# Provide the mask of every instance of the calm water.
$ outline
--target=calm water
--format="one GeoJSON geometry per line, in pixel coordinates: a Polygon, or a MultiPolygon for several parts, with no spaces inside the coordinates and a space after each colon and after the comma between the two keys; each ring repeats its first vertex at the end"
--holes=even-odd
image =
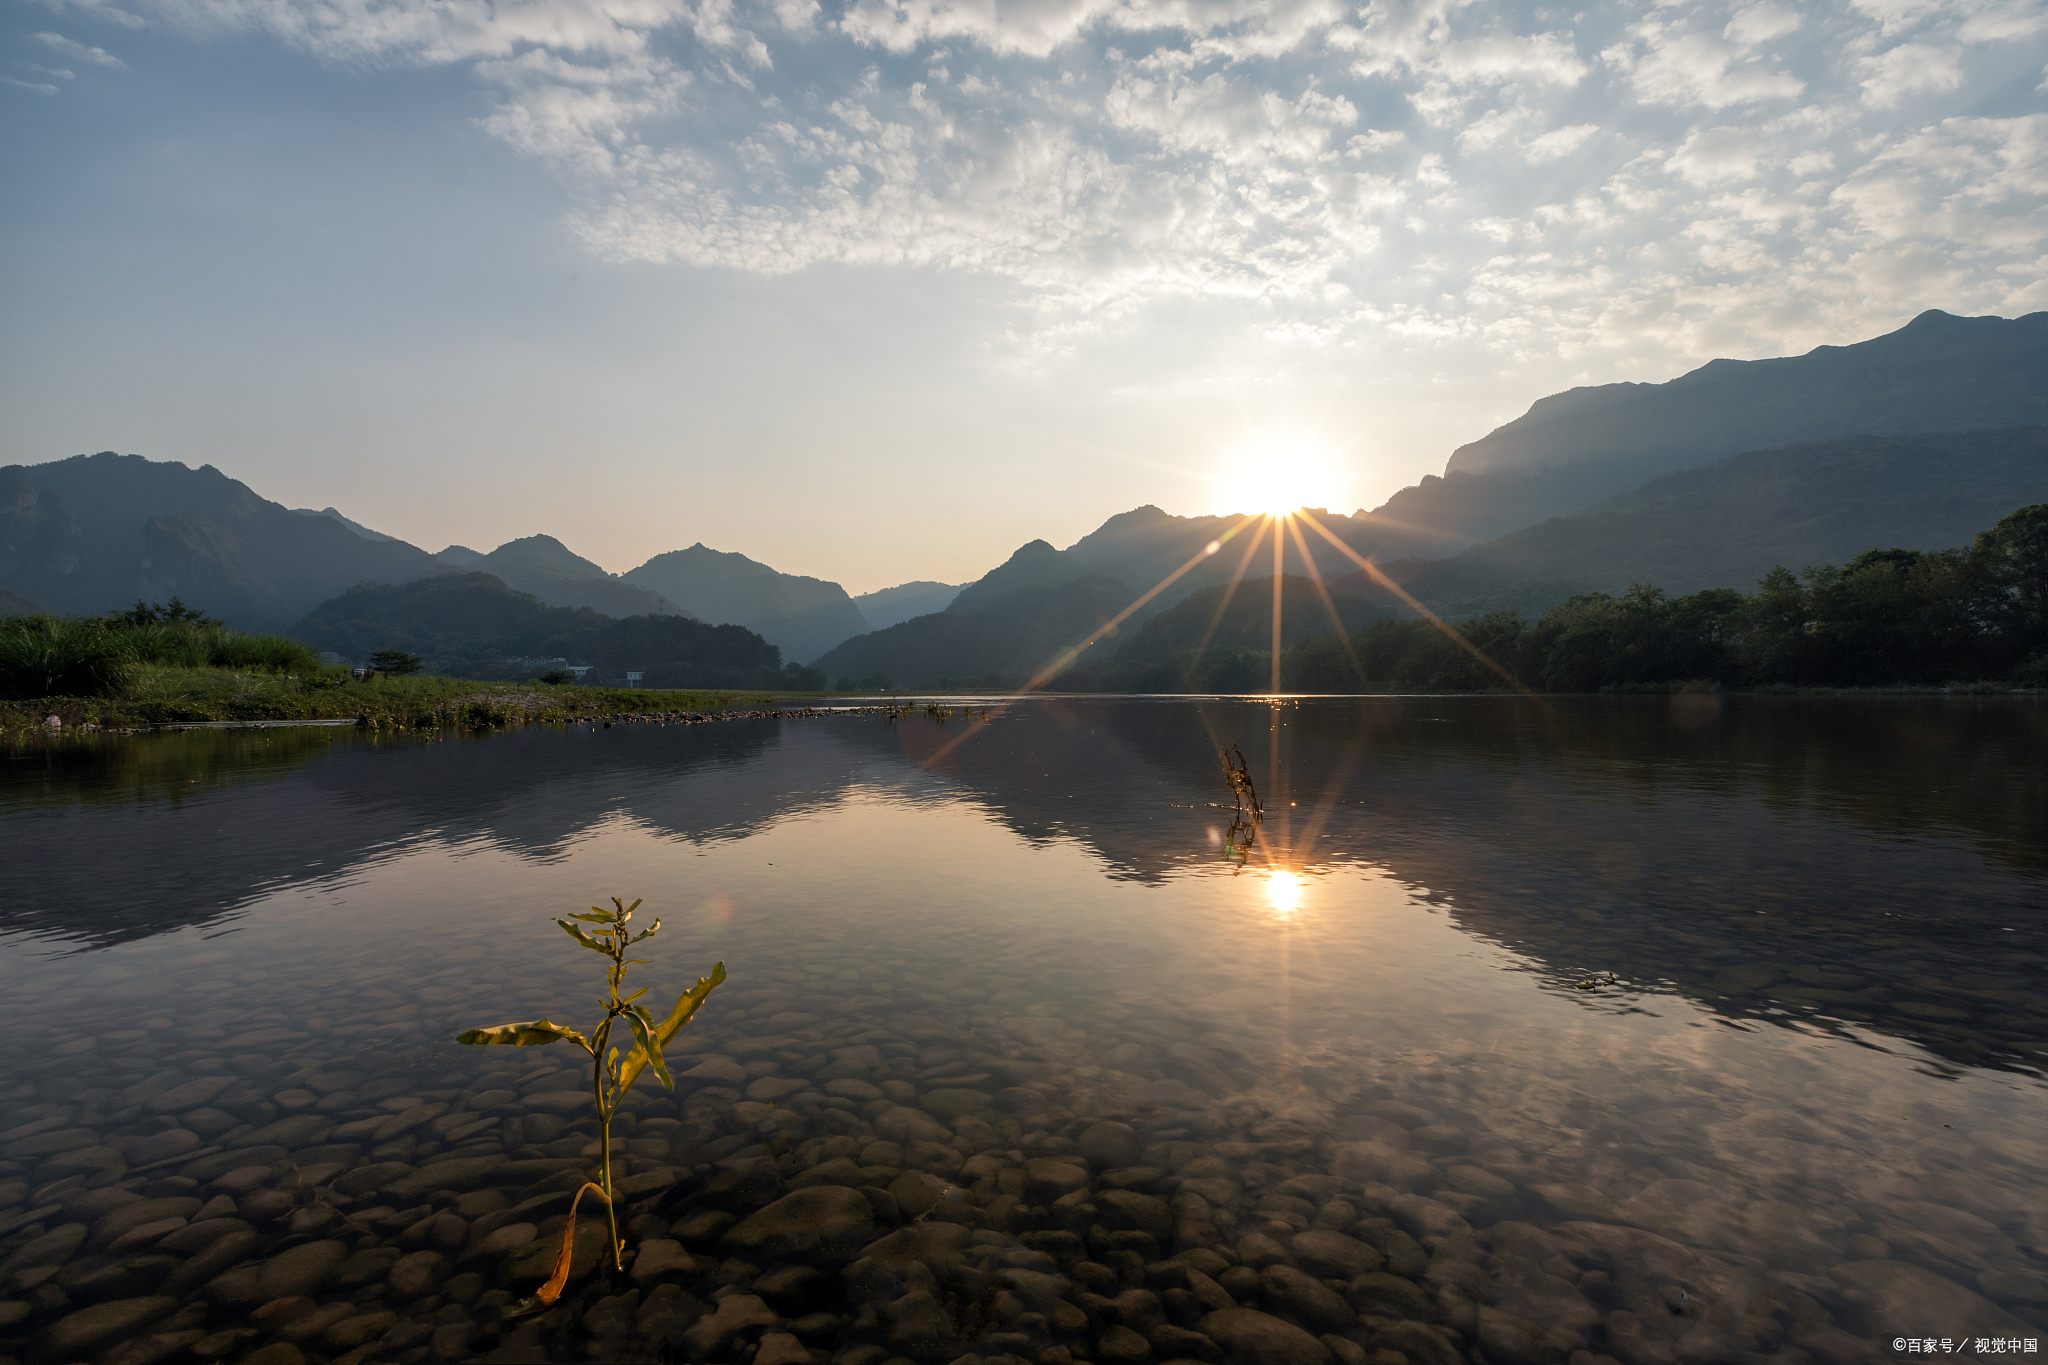
{"type": "Polygon", "coordinates": [[[1032,702],[983,723],[850,717],[392,739],[313,729],[197,734],[13,750],[0,781],[7,864],[0,948],[9,1047],[1,1064],[0,1356],[194,1359],[588,1358],[780,1359],[1225,1357],[1531,1362],[1585,1350],[1636,1365],[1774,1358],[1832,1365],[1903,1358],[1894,1338],[2039,1336],[2048,1322],[2048,762],[2048,708],[2031,699],[1681,698],[1032,702]],[[543,1328],[502,1321],[534,1255],[484,1239],[551,1234],[546,1161],[575,1166],[591,1131],[567,1103],[566,1051],[456,1048],[452,1031],[517,1018],[584,1019],[597,973],[547,919],[617,893],[665,919],[640,982],[672,992],[721,959],[732,974],[685,1038],[699,1073],[672,1098],[648,1083],[626,1126],[630,1170],[653,1173],[635,1244],[680,1243],[695,1268],[609,1285],[590,1275],[543,1328]],[[918,1229],[973,1230],[936,1262],[933,1319],[906,1328],[919,1280],[862,1303],[854,1270],[796,1283],[721,1230],[752,1207],[716,1184],[721,1167],[789,1181],[829,1160],[853,1163],[881,1238],[929,1186],[955,1190],[918,1229]],[[1268,818],[1242,864],[1224,849],[1229,799],[1216,751],[1245,752],[1268,818]],[[1004,1265],[1053,1274],[1066,1308],[970,1293],[1004,1265]],[[1327,1336],[1275,1337],[1210,1291],[1327,1336]],[[1060,1205],[1047,1161],[1078,1163],[1089,1193],[1060,1205]],[[291,1277],[293,1247],[330,1247],[339,1267],[291,1277]],[[426,1248],[439,1258],[417,1285],[389,1266],[426,1248]],[[718,1327],[746,1296],[774,1321],[718,1327]],[[301,1194],[309,1170],[351,1220],[301,1194]]]}

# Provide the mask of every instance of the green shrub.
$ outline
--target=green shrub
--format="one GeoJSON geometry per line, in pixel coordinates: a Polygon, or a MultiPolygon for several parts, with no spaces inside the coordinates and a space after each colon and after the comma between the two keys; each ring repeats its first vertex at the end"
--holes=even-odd
{"type": "Polygon", "coordinates": [[[109,696],[119,694],[133,679],[135,652],[122,635],[93,620],[67,620],[49,615],[0,620],[0,693],[13,700],[50,696],[109,696]]]}

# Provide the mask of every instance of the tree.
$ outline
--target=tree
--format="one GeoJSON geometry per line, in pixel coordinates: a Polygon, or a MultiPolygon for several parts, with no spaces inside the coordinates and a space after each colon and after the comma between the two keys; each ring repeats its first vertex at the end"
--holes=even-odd
{"type": "Polygon", "coordinates": [[[553,685],[566,685],[574,683],[577,679],[577,675],[568,668],[556,667],[548,670],[539,675],[538,680],[543,683],[553,685]]]}
{"type": "Polygon", "coordinates": [[[394,676],[400,676],[422,671],[423,663],[419,656],[397,649],[385,649],[374,652],[370,658],[370,668],[377,672],[394,676]]]}

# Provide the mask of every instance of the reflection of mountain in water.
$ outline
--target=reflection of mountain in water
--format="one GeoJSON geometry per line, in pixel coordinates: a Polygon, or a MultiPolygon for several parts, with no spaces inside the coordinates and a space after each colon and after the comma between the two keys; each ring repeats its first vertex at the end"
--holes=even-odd
{"type": "MultiPolygon", "coordinates": [[[[1227,870],[1210,837],[1229,817],[1217,748],[1241,743],[1270,811],[1258,853],[1311,874],[1346,865],[1382,868],[1469,932],[1510,947],[1556,990],[1610,970],[1638,992],[1680,992],[1732,1022],[1824,1016],[1919,1040],[1944,1058],[1976,1065],[2038,1070],[2048,1038],[2048,1003],[2037,985],[2048,942],[2038,911],[2048,870],[2047,706],[1997,699],[1678,698],[1316,700],[1290,705],[1051,699],[1011,708],[992,725],[869,718],[531,731],[434,743],[299,731],[198,735],[12,753],[1,798],[11,846],[36,852],[12,864],[0,928],[101,945],[209,922],[283,886],[331,878],[431,838],[551,860],[598,822],[616,815],[690,841],[733,838],[866,786],[921,799],[963,793],[1029,841],[1073,840],[1098,852],[1110,876],[1154,883],[1227,870]]],[[[1627,992],[1594,990],[1579,998],[1603,1008],[1627,992]]]]}
{"type": "Polygon", "coordinates": [[[1939,1054],[1968,1064],[2037,1068],[2048,1060],[2048,1003],[2037,986],[2048,942],[2038,911],[2048,860],[2048,781],[2035,757],[2048,747],[2048,707],[2006,700],[1677,697],[1595,699],[1393,698],[1289,704],[1046,701],[952,748],[938,764],[1027,838],[1071,837],[1097,849],[1117,876],[1154,882],[1221,865],[1208,835],[1229,798],[1214,754],[1221,743],[1241,743],[1267,799],[1264,853],[1308,871],[1349,863],[1382,867],[1466,928],[1528,957],[1556,989],[1608,970],[1641,989],[1682,992],[1732,1020],[1828,1017],[1917,1038],[1939,1054]]]}
{"type": "Polygon", "coordinates": [[[785,814],[834,800],[874,760],[843,743],[790,743],[783,723],[823,730],[860,721],[733,721],[699,725],[537,728],[513,735],[461,736],[430,744],[408,737],[358,739],[353,731],[278,730],[187,734],[88,746],[17,750],[10,758],[1,804],[12,844],[38,852],[10,869],[0,933],[29,932],[103,945],[208,922],[284,885],[333,877],[356,865],[389,856],[427,835],[449,843],[483,840],[526,857],[549,859],[600,819],[619,814],[674,836],[700,841],[739,837],[785,814]]]}

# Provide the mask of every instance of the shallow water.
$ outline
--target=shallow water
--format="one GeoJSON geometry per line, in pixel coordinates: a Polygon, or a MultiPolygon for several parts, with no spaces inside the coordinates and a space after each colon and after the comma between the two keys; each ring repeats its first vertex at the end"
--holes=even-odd
{"type": "Polygon", "coordinates": [[[2048,708],[2028,698],[1594,698],[1590,699],[1035,700],[984,722],[838,717],[417,738],[285,729],[40,745],[8,754],[0,795],[9,859],[0,948],[11,1050],[0,1062],[0,1299],[0,1353],[33,1358],[257,1359],[593,1358],[742,1359],[1154,1358],[1322,1351],[1388,1365],[1459,1356],[1511,1365],[1587,1351],[1628,1362],[1893,1359],[1895,1338],[2037,1336],[2048,1321],[2048,988],[2048,708]],[[672,992],[721,959],[731,973],[682,1044],[707,1070],[672,1097],[642,1081],[625,1164],[649,1181],[634,1246],[681,1241],[695,1266],[613,1283],[580,1267],[568,1311],[518,1325],[503,1310],[540,1278],[518,1247],[489,1249],[512,1206],[547,1195],[590,1139],[588,1119],[551,1095],[579,1085],[564,1049],[460,1049],[454,1030],[512,1019],[588,1016],[597,972],[547,918],[617,893],[666,921],[637,980],[672,992]],[[942,1249],[925,1319],[833,1254],[810,1256],[823,1277],[793,1289],[705,1212],[750,1213],[718,1171],[773,1169],[772,1189],[835,1157],[861,1169],[879,1238],[918,1201],[920,1169],[955,1192],[913,1230],[972,1229],[973,1244],[942,1249]],[[973,1295],[973,1266],[1006,1254],[1058,1277],[1069,1314],[973,1295]],[[1229,794],[1215,753],[1241,744],[1268,815],[1248,858],[1226,856],[1229,794]],[[1253,1341],[1196,1297],[1210,1289],[1323,1336],[1253,1341]],[[1298,1235],[1326,1228],[1379,1262],[1370,1285],[1298,1235]],[[723,1330],[711,1308],[720,1285],[776,1320],[723,1330]],[[222,1217],[245,1256],[188,1272],[222,1217]],[[1058,1205],[1043,1162],[1080,1162],[1085,1194],[1058,1205]],[[1306,1268],[1340,1306],[1313,1299],[1265,1262],[1306,1268]],[[347,1256],[303,1285],[275,1265],[347,1256]],[[145,1199],[164,1231],[121,1236],[145,1199]],[[389,1253],[435,1261],[408,1281],[389,1253]]]}

